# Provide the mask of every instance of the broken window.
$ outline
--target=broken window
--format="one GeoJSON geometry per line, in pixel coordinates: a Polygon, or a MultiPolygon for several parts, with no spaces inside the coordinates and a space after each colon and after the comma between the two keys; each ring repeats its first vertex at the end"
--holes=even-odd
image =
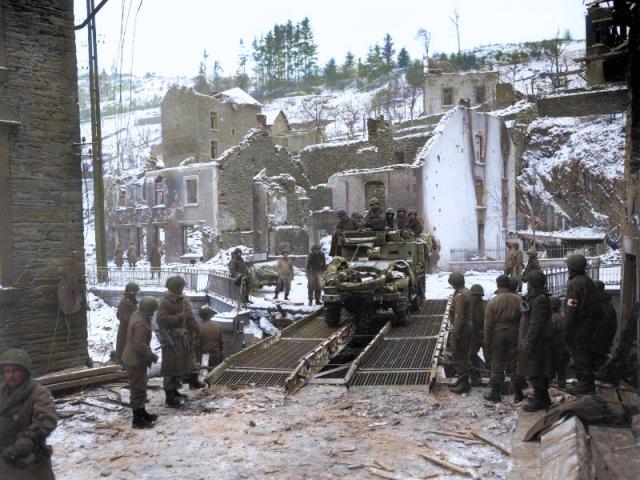
{"type": "Polygon", "coordinates": [[[484,233],[485,227],[484,223],[479,223],[477,224],[478,246],[478,250],[482,252],[485,248],[485,244],[484,233]]]}
{"type": "Polygon", "coordinates": [[[475,104],[481,104],[485,102],[485,87],[486,86],[482,85],[480,86],[476,86],[475,89],[475,104]]]}
{"type": "Polygon", "coordinates": [[[218,142],[214,140],[213,139],[210,143],[210,153],[211,159],[215,159],[217,157],[218,153],[218,142]]]}
{"type": "Polygon", "coordinates": [[[447,87],[449,88],[443,88],[442,91],[442,105],[445,106],[449,106],[453,105],[453,97],[454,95],[453,88],[447,87]]]}
{"type": "Polygon", "coordinates": [[[478,177],[476,177],[475,185],[475,189],[477,202],[477,206],[480,207],[484,206],[484,182],[482,178],[478,177]]]}
{"type": "Polygon", "coordinates": [[[194,205],[198,203],[197,192],[197,177],[186,177],[185,180],[185,191],[186,199],[185,203],[189,205],[189,204],[194,205]]]}
{"type": "Polygon", "coordinates": [[[485,163],[485,145],[484,138],[483,134],[475,134],[475,159],[476,163],[483,164],[485,163]]]}
{"type": "Polygon", "coordinates": [[[211,130],[215,130],[218,129],[218,119],[217,112],[210,112],[210,128],[211,130]]]}
{"type": "Polygon", "coordinates": [[[162,177],[158,177],[155,182],[155,205],[164,205],[165,201],[165,196],[164,183],[162,177]]]}
{"type": "Polygon", "coordinates": [[[126,189],[121,187],[118,191],[117,196],[118,194],[117,200],[117,204],[118,208],[126,208],[126,189]]]}
{"type": "Polygon", "coordinates": [[[236,132],[236,129],[235,128],[231,128],[231,135],[234,136],[235,136],[236,132]]]}

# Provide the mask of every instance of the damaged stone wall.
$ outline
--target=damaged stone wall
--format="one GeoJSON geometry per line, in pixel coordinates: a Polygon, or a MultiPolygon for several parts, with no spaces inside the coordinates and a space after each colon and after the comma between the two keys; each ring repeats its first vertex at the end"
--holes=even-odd
{"type": "Polygon", "coordinates": [[[79,147],[80,138],[73,5],[72,0],[52,0],[45,2],[17,0],[4,0],[0,6],[3,10],[4,52],[6,79],[0,90],[0,106],[14,106],[15,117],[0,119],[0,184],[6,198],[2,205],[3,213],[0,217],[0,248],[2,252],[2,273],[0,280],[0,351],[13,347],[25,348],[32,357],[35,374],[88,363],[86,314],[83,308],[66,315],[60,313],[57,293],[63,270],[68,272],[65,292],[72,297],[74,306],[84,291],[84,252],[82,212],[81,167],[79,147]]]}
{"type": "Polygon", "coordinates": [[[459,104],[461,100],[468,101],[470,106],[485,104],[492,106],[496,103],[496,86],[498,82],[498,72],[456,73],[442,73],[434,71],[426,76],[424,87],[424,111],[426,115],[436,114],[446,111],[459,104]],[[445,93],[445,89],[449,89],[449,94],[445,93]]]}

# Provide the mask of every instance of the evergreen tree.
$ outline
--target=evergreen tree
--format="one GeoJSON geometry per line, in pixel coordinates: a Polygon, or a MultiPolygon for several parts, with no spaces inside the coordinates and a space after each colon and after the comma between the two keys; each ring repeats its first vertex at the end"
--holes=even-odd
{"type": "Polygon", "coordinates": [[[424,87],[425,76],[424,73],[424,66],[423,62],[419,60],[415,60],[409,67],[406,72],[406,81],[409,85],[411,89],[410,115],[412,119],[416,100],[419,91],[421,91],[424,87]]]}
{"type": "Polygon", "coordinates": [[[398,68],[405,70],[410,66],[411,62],[410,57],[406,49],[406,48],[403,47],[400,51],[397,58],[397,64],[398,68]]]}
{"type": "Polygon", "coordinates": [[[210,89],[207,78],[206,68],[206,61],[208,57],[206,49],[203,54],[203,58],[200,63],[197,76],[194,79],[194,90],[200,93],[205,94],[210,94],[210,89]]]}
{"type": "Polygon", "coordinates": [[[354,77],[356,73],[356,64],[354,55],[350,51],[346,54],[344,63],[342,66],[341,71],[342,77],[346,79],[350,79],[354,77]]]}
{"type": "Polygon", "coordinates": [[[395,62],[394,58],[396,53],[392,39],[392,37],[387,33],[384,38],[384,41],[382,51],[383,69],[384,67],[385,72],[390,72],[395,66],[395,62]]]}
{"type": "Polygon", "coordinates": [[[337,65],[335,59],[331,58],[327,63],[324,69],[324,76],[325,84],[329,87],[336,87],[338,80],[338,76],[337,65]]]}
{"type": "Polygon", "coordinates": [[[299,51],[302,58],[302,71],[304,79],[310,79],[314,74],[317,67],[317,46],[314,42],[313,34],[310,23],[309,18],[305,17],[299,25],[300,34],[299,41],[299,51]]]}

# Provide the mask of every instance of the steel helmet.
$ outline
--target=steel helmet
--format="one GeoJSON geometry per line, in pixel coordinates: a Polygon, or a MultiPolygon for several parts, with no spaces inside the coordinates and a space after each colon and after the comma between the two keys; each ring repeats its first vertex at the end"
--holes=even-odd
{"type": "Polygon", "coordinates": [[[215,313],[215,311],[208,305],[203,305],[203,306],[199,308],[198,312],[199,316],[203,319],[209,319],[213,317],[215,313]]]}
{"type": "Polygon", "coordinates": [[[465,280],[464,275],[460,272],[453,272],[449,275],[448,282],[448,283],[452,286],[456,288],[464,286],[465,282],[465,280]]]}
{"type": "Polygon", "coordinates": [[[138,307],[141,312],[148,314],[153,314],[158,308],[158,301],[154,297],[148,296],[144,296],[141,300],[138,307]]]}
{"type": "Polygon", "coordinates": [[[26,351],[17,348],[13,348],[5,351],[0,357],[0,366],[11,365],[17,365],[22,367],[30,372],[32,365],[31,360],[29,355],[26,351]]]}
{"type": "Polygon", "coordinates": [[[475,284],[470,287],[470,292],[475,295],[485,296],[484,295],[484,290],[482,286],[478,284],[475,284]]]}
{"type": "Polygon", "coordinates": [[[377,197],[374,197],[370,199],[369,204],[369,205],[378,204],[379,204],[379,201],[377,197]]]}
{"type": "Polygon", "coordinates": [[[166,288],[172,292],[175,293],[179,293],[181,289],[183,289],[186,284],[185,280],[180,276],[173,276],[175,277],[170,277],[166,282],[166,288]]]}
{"type": "Polygon", "coordinates": [[[341,217],[339,218],[345,217],[347,216],[347,212],[344,210],[338,210],[336,213],[337,217],[341,217]]]}
{"type": "Polygon", "coordinates": [[[566,263],[568,267],[572,270],[582,272],[586,270],[587,265],[587,261],[585,256],[581,254],[572,254],[567,258],[566,263]]]}
{"type": "Polygon", "coordinates": [[[555,311],[559,311],[562,303],[560,298],[555,296],[554,296],[550,298],[550,303],[551,309],[555,311]]]}
{"type": "Polygon", "coordinates": [[[543,288],[546,284],[546,277],[544,273],[540,270],[533,270],[527,274],[527,281],[529,285],[538,288],[543,288]]]}
{"type": "Polygon", "coordinates": [[[125,293],[135,293],[141,290],[138,284],[133,282],[130,282],[126,284],[125,289],[125,293]]]}

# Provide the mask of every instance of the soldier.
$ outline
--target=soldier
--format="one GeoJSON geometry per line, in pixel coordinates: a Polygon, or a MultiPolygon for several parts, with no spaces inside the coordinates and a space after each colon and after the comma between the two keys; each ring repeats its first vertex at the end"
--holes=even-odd
{"type": "Polygon", "coordinates": [[[395,214],[394,210],[391,208],[387,208],[385,216],[385,225],[387,229],[392,230],[396,229],[395,214]]]}
{"type": "Polygon", "coordinates": [[[127,374],[130,393],[130,402],[133,413],[132,428],[139,429],[152,428],[157,416],[146,411],[145,404],[147,400],[147,390],[148,375],[147,370],[154,363],[158,362],[158,356],[150,349],[150,344],[152,332],[151,319],[154,313],[158,308],[158,303],[156,299],[148,296],[141,299],[138,310],[132,314],[128,327],[126,345],[122,358],[127,374]]]}
{"type": "Polygon", "coordinates": [[[534,389],[534,396],[523,406],[523,410],[530,412],[545,409],[552,403],[548,394],[549,382],[553,375],[553,352],[552,348],[553,334],[549,296],[545,289],[546,277],[542,271],[535,270],[529,273],[528,286],[528,291],[523,300],[523,318],[519,329],[518,352],[518,374],[528,378],[534,389]]]}
{"type": "Polygon", "coordinates": [[[541,270],[541,266],[537,257],[537,251],[532,247],[527,251],[528,259],[526,266],[524,270],[522,278],[524,282],[527,282],[527,276],[531,271],[536,270],[541,270]]]}
{"type": "Polygon", "coordinates": [[[570,357],[565,338],[565,333],[564,329],[565,319],[561,309],[562,303],[559,297],[550,297],[550,302],[552,313],[552,320],[553,341],[552,346],[553,354],[554,376],[558,381],[558,386],[563,389],[566,387],[566,372],[570,357]]]}
{"type": "MultiPolygon", "coordinates": [[[[491,372],[490,381],[491,391],[484,395],[485,399],[496,402],[500,402],[506,373],[513,376],[515,369],[517,353],[518,332],[521,314],[520,309],[521,297],[511,291],[509,277],[503,274],[497,277],[496,281],[497,289],[496,296],[489,301],[485,313],[484,335],[485,343],[485,358],[490,365],[491,372]]],[[[517,401],[522,401],[523,394],[520,390],[517,401]]]]}
{"type": "Polygon", "coordinates": [[[375,231],[384,231],[386,222],[378,199],[374,197],[369,201],[369,209],[364,221],[364,228],[369,228],[375,231]]]}
{"type": "Polygon", "coordinates": [[[136,296],[140,288],[136,283],[130,282],[125,287],[124,295],[119,304],[117,309],[116,316],[119,322],[116,341],[116,362],[122,365],[122,357],[126,344],[128,328],[131,315],[135,312],[138,307],[138,302],[136,296]]]}
{"type": "Polygon", "coordinates": [[[316,305],[322,305],[321,297],[322,283],[322,276],[326,268],[326,259],[319,245],[314,245],[306,260],[306,274],[308,282],[308,303],[311,307],[314,297],[315,299],[316,305]]]}
{"type": "Polygon", "coordinates": [[[473,302],[471,293],[465,286],[465,279],[463,274],[459,272],[454,272],[449,275],[448,283],[455,289],[449,315],[449,320],[452,326],[452,329],[449,336],[450,340],[450,352],[457,379],[455,384],[451,386],[454,393],[459,394],[467,393],[471,390],[471,386],[469,382],[469,352],[473,326],[473,302]]]}
{"type": "Polygon", "coordinates": [[[617,314],[611,302],[611,295],[605,291],[605,284],[599,280],[593,281],[598,292],[601,305],[602,314],[598,319],[595,325],[593,340],[594,367],[595,371],[599,370],[606,362],[614,340],[617,329],[617,314]]]}
{"type": "Polygon", "coordinates": [[[138,260],[138,251],[133,242],[131,242],[127,251],[127,259],[130,268],[135,268],[136,264],[138,260]]]}
{"type": "MultiPolygon", "coordinates": [[[[485,315],[485,310],[487,303],[484,299],[484,291],[482,286],[478,284],[473,284],[470,289],[473,299],[473,328],[470,346],[471,382],[472,386],[480,386],[481,375],[480,371],[484,366],[482,361],[478,354],[482,347],[484,352],[483,342],[485,315]]],[[[486,360],[486,352],[485,357],[486,360]]]]}
{"type": "Polygon", "coordinates": [[[201,388],[205,385],[198,381],[197,375],[198,371],[193,350],[193,338],[199,334],[199,327],[194,317],[189,299],[184,298],[183,293],[185,282],[182,277],[175,276],[169,278],[166,283],[167,291],[164,295],[158,310],[157,319],[162,347],[162,356],[161,373],[164,377],[163,384],[166,397],[166,406],[172,408],[179,408],[183,406],[182,395],[178,392],[180,377],[186,377],[191,388],[201,388]]]}
{"type": "Polygon", "coordinates": [[[512,245],[512,244],[508,242],[507,241],[506,247],[507,245],[507,249],[504,264],[504,274],[508,276],[511,274],[511,271],[513,267],[512,245]]]}
{"type": "Polygon", "coordinates": [[[224,345],[222,328],[211,319],[215,313],[208,305],[204,305],[199,310],[199,315],[202,319],[202,323],[200,327],[200,341],[197,358],[200,364],[203,354],[208,354],[209,358],[207,367],[211,369],[221,363],[223,359],[224,345]]]}
{"type": "Polygon", "coordinates": [[[364,221],[361,213],[357,212],[352,212],[351,217],[354,227],[355,230],[360,230],[365,227],[364,226],[364,221]]]}
{"type": "Polygon", "coordinates": [[[115,265],[119,268],[123,268],[122,267],[124,263],[124,250],[123,248],[119,243],[116,247],[115,252],[115,256],[114,261],[115,265]]]}
{"type": "Polygon", "coordinates": [[[512,267],[511,271],[510,276],[518,280],[518,291],[522,291],[522,274],[524,266],[523,255],[519,248],[519,244],[514,242],[512,252],[512,267]]]}
{"type": "Polygon", "coordinates": [[[594,372],[594,360],[592,351],[593,339],[596,323],[602,314],[599,296],[596,287],[591,279],[585,273],[587,265],[586,258],[580,254],[572,254],[566,261],[569,271],[569,281],[567,285],[566,301],[564,310],[565,318],[565,328],[567,343],[573,359],[575,371],[578,382],[575,388],[568,389],[570,393],[576,395],[595,393],[594,372]]]}
{"type": "Polygon", "coordinates": [[[423,233],[423,224],[421,220],[417,218],[417,212],[415,208],[410,208],[408,214],[408,220],[406,225],[406,229],[411,229],[415,236],[417,236],[423,233]]]}
{"type": "Polygon", "coordinates": [[[242,251],[240,248],[236,248],[232,253],[232,257],[228,264],[229,271],[239,292],[240,301],[245,304],[253,302],[249,299],[251,284],[249,271],[247,266],[242,258],[242,251]]]}
{"type": "Polygon", "coordinates": [[[46,443],[46,439],[56,427],[57,421],[54,402],[47,388],[43,387],[31,377],[31,359],[25,351],[18,349],[9,349],[0,356],[0,364],[4,377],[4,383],[0,383],[0,477],[9,480],[55,480],[50,457],[53,450],[46,443]]]}
{"type": "Polygon", "coordinates": [[[293,265],[292,261],[289,257],[289,253],[286,249],[282,251],[282,257],[278,260],[277,265],[278,280],[276,286],[274,299],[278,299],[279,293],[284,290],[284,299],[288,300],[291,287],[291,283],[294,275],[293,265]]]}
{"type": "Polygon", "coordinates": [[[153,245],[150,252],[149,259],[151,270],[151,278],[154,278],[154,273],[157,273],[158,277],[160,280],[160,273],[159,271],[161,267],[161,253],[159,249],[156,245],[153,245]]]}
{"type": "Polygon", "coordinates": [[[408,221],[405,208],[399,208],[396,212],[397,229],[407,229],[406,225],[408,221]]]}
{"type": "Polygon", "coordinates": [[[432,235],[432,251],[429,257],[429,262],[428,273],[438,273],[438,264],[440,257],[441,246],[440,242],[436,238],[436,237],[432,235]]]}
{"type": "Polygon", "coordinates": [[[345,231],[352,231],[357,229],[355,224],[352,219],[348,217],[346,210],[338,210],[336,214],[338,218],[338,222],[335,227],[334,232],[337,233],[345,231]]]}

